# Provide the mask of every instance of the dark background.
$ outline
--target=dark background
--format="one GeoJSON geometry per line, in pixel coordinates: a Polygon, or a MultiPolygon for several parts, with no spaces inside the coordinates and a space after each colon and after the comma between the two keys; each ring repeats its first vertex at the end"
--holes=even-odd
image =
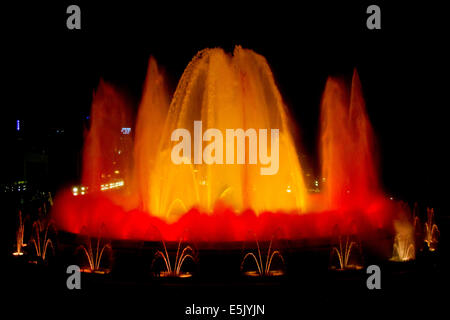
{"type": "Polygon", "coordinates": [[[153,54],[168,76],[172,92],[187,63],[202,48],[219,46],[230,52],[236,44],[252,49],[266,57],[272,69],[282,95],[299,125],[301,141],[306,159],[317,175],[317,137],[320,98],[328,75],[342,76],[350,81],[353,67],[359,72],[370,118],[377,136],[380,154],[381,176],[386,192],[395,197],[444,209],[443,192],[447,176],[446,91],[448,84],[446,59],[448,52],[445,46],[448,36],[442,9],[438,4],[383,1],[291,3],[285,2],[201,2],[160,4],[148,1],[95,2],[91,1],[46,1],[2,6],[3,52],[7,54],[3,61],[6,72],[2,74],[6,90],[1,109],[1,123],[3,142],[1,183],[17,180],[22,165],[20,158],[25,150],[43,151],[48,157],[48,167],[43,174],[36,174],[28,179],[54,190],[79,178],[83,129],[86,125],[93,93],[101,78],[118,85],[136,106],[139,101],[149,56],[153,54]],[[81,30],[67,30],[66,25],[66,7],[77,3],[81,8],[81,30]],[[366,25],[368,4],[378,4],[381,8],[381,30],[367,30],[366,25]],[[24,139],[18,141],[15,129],[17,119],[24,120],[24,139]],[[64,128],[64,135],[51,135],[54,128],[64,128]]]}

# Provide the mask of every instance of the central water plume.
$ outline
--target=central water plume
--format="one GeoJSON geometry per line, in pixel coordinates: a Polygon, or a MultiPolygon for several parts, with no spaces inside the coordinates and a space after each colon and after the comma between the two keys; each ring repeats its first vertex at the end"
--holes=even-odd
{"type": "MultiPolygon", "coordinates": [[[[187,67],[178,85],[171,104],[159,148],[155,167],[152,173],[150,197],[147,206],[152,214],[172,221],[176,219],[188,209],[195,207],[210,213],[219,201],[239,212],[246,209],[252,209],[257,212],[282,210],[287,211],[304,209],[306,193],[302,172],[292,137],[285,106],[274,82],[273,76],[265,59],[252,51],[236,47],[232,56],[219,49],[204,50],[197,54],[187,67]],[[224,133],[228,129],[279,129],[279,172],[274,175],[260,175],[261,164],[192,164],[174,164],[171,160],[171,151],[174,144],[171,140],[171,135],[174,130],[182,127],[194,133],[194,121],[202,121],[203,130],[214,128],[224,133]]],[[[245,144],[245,155],[249,156],[249,143],[245,144]]]]}

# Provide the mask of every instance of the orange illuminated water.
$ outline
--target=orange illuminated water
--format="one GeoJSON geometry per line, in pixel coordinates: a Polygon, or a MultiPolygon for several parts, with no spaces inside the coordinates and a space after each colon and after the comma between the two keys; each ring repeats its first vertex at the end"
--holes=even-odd
{"type": "MultiPolygon", "coordinates": [[[[358,75],[355,71],[350,85],[338,79],[330,78],[326,83],[321,105],[320,134],[321,193],[310,194],[307,189],[293,134],[294,128],[266,59],[250,50],[236,47],[232,55],[220,49],[207,49],[199,52],[187,66],[172,97],[168,93],[163,76],[154,59],[150,59],[141,101],[135,122],[131,115],[132,107],[117,89],[101,81],[93,99],[90,128],[86,135],[83,157],[82,194],[66,190],[59,193],[55,202],[53,216],[60,228],[73,233],[87,232],[95,235],[101,229],[112,238],[155,239],[161,236],[167,240],[177,240],[182,233],[193,239],[209,241],[228,241],[243,240],[252,231],[262,239],[270,239],[276,232],[289,239],[329,236],[337,226],[343,231],[355,227],[361,232],[380,228],[391,229],[395,204],[385,198],[379,186],[373,132],[366,111],[358,75]],[[202,121],[203,131],[213,127],[224,132],[228,129],[279,129],[279,171],[273,175],[260,175],[261,164],[174,164],[171,160],[171,151],[176,142],[171,142],[171,133],[178,128],[185,128],[194,133],[194,121],[202,121]]],[[[249,146],[247,142],[245,149],[248,158],[249,146]]],[[[269,138],[268,152],[272,152],[269,138]]]]}

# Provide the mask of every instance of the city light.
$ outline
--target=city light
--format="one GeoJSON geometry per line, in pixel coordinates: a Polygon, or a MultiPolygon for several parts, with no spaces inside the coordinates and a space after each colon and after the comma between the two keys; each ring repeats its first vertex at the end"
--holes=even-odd
{"type": "Polygon", "coordinates": [[[72,188],[72,192],[73,196],[84,195],[87,193],[88,189],[88,187],[84,186],[75,186],[72,188]]]}
{"type": "Polygon", "coordinates": [[[0,185],[0,191],[4,192],[2,193],[13,192],[20,192],[27,191],[28,185],[27,187],[27,183],[28,182],[20,180],[22,181],[17,181],[10,184],[4,184],[0,185]]]}
{"type": "Polygon", "coordinates": [[[119,180],[119,181],[112,182],[110,183],[102,184],[100,188],[101,191],[105,191],[113,189],[117,189],[124,186],[124,182],[123,180],[119,180]]]}

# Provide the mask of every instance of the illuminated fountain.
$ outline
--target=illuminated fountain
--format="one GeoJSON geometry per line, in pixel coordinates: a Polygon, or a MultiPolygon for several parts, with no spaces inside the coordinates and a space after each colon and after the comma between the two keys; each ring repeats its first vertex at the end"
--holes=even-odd
{"type": "Polygon", "coordinates": [[[244,256],[241,263],[241,271],[244,275],[253,277],[256,276],[262,277],[273,276],[280,276],[284,274],[283,268],[285,264],[284,259],[279,250],[272,248],[273,239],[271,239],[267,251],[266,255],[264,259],[261,253],[261,249],[258,241],[256,239],[257,251],[257,255],[252,252],[247,252],[244,256]],[[244,265],[247,259],[253,259],[258,270],[244,271],[244,265]],[[276,270],[272,270],[271,268],[274,257],[278,257],[282,263],[282,267],[276,270]]]}
{"type": "Polygon", "coordinates": [[[24,242],[24,223],[22,219],[22,213],[23,212],[19,211],[19,222],[18,229],[16,233],[16,251],[14,252],[13,253],[14,256],[22,256],[23,254],[22,248],[26,246],[26,245],[24,242]]]}
{"type": "MultiPolygon", "coordinates": [[[[50,237],[49,230],[55,232],[56,232],[52,221],[38,220],[33,223],[32,227],[33,233],[32,237],[30,241],[34,245],[36,257],[38,257],[44,263],[48,257],[47,253],[49,246],[52,250],[53,256],[55,253],[55,249],[52,241],[50,237]]],[[[37,260],[32,262],[37,263],[37,260]]]]}
{"type": "Polygon", "coordinates": [[[155,262],[159,259],[163,259],[166,270],[161,272],[157,273],[158,276],[163,277],[170,277],[187,278],[192,276],[192,273],[188,272],[182,272],[181,269],[185,261],[188,259],[192,260],[195,264],[196,260],[196,253],[194,249],[189,245],[182,247],[182,239],[180,239],[178,243],[175,259],[173,267],[170,261],[170,257],[164,240],[162,243],[164,249],[163,251],[159,250],[155,253],[155,257],[152,263],[152,268],[154,268],[155,262]]]}
{"type": "MultiPolygon", "coordinates": [[[[107,226],[108,238],[177,241],[185,231],[189,241],[221,242],[228,241],[243,241],[250,230],[255,231],[260,241],[270,241],[275,230],[281,230],[281,238],[293,239],[330,237],[336,224],[344,235],[355,223],[359,234],[370,236],[372,231],[381,229],[393,233],[393,222],[398,212],[396,203],[387,199],[379,186],[376,158],[373,146],[373,132],[366,112],[358,74],[354,72],[350,88],[345,81],[330,77],[326,84],[321,106],[320,146],[321,172],[323,184],[320,193],[309,194],[306,188],[302,168],[293,136],[294,128],[267,61],[259,54],[237,46],[231,56],[220,49],[207,49],[199,52],[187,66],[172,97],[168,93],[163,76],[154,59],[150,59],[142,97],[135,122],[131,116],[131,105],[118,89],[101,81],[95,94],[92,105],[90,126],[85,139],[82,181],[78,188],[85,187],[85,194],[74,195],[72,190],[61,191],[56,197],[52,213],[60,229],[74,233],[96,234],[102,225],[107,226]],[[213,128],[225,133],[227,129],[239,129],[250,134],[252,129],[279,130],[279,163],[277,173],[265,175],[260,174],[270,166],[265,162],[249,162],[255,152],[248,139],[243,140],[244,164],[208,163],[198,161],[210,149],[219,150],[219,142],[204,133],[213,128]],[[172,133],[179,128],[189,130],[192,147],[200,134],[205,148],[193,148],[190,163],[175,164],[170,156],[178,141],[172,141],[172,133]],[[150,226],[157,228],[162,236],[152,237],[146,232],[150,226]],[[200,132],[196,126],[201,121],[200,132]]],[[[267,133],[266,155],[272,154],[277,149],[267,133]]],[[[236,138],[232,155],[236,161],[239,145],[236,138]]]]}
{"type": "Polygon", "coordinates": [[[406,261],[415,260],[415,248],[414,241],[411,235],[406,234],[402,234],[398,233],[394,240],[392,261],[402,262],[406,261]]]}
{"type": "MultiPolygon", "coordinates": [[[[292,130],[287,113],[269,67],[264,58],[251,51],[237,47],[232,56],[226,54],[220,49],[205,50],[200,52],[187,67],[180,81],[171,103],[156,160],[154,174],[157,178],[151,186],[150,212],[169,221],[173,221],[186,212],[185,208],[196,207],[205,212],[212,213],[215,205],[219,202],[237,212],[250,208],[258,214],[265,211],[300,211],[304,209],[306,193],[301,169],[291,134],[292,130]],[[171,133],[178,128],[185,128],[194,134],[194,120],[201,120],[204,133],[209,129],[217,129],[224,133],[230,128],[255,129],[279,129],[279,172],[274,175],[261,175],[261,169],[267,166],[259,163],[251,165],[207,164],[195,164],[195,158],[192,165],[176,165],[171,160],[171,151],[174,144],[171,140],[171,133]],[[174,207],[173,202],[179,202],[179,206],[174,207]],[[289,185],[291,192],[285,192],[289,185]]],[[[250,147],[245,144],[245,157],[250,157],[250,147]]],[[[234,145],[235,157],[238,145],[234,145]]],[[[192,146],[196,142],[192,136],[192,146]]],[[[269,145],[268,154],[272,151],[269,145]]]]}
{"type": "Polygon", "coordinates": [[[434,209],[432,208],[427,208],[427,220],[425,223],[425,243],[427,244],[428,248],[431,252],[436,250],[440,233],[438,228],[434,220],[434,209]]]}
{"type": "MultiPolygon", "coordinates": [[[[414,260],[416,255],[415,236],[415,225],[418,220],[414,218],[413,214],[414,223],[409,223],[405,221],[398,220],[394,221],[394,228],[396,232],[394,240],[393,248],[393,252],[391,260],[398,262],[404,262],[414,260]]],[[[404,210],[404,212],[408,212],[409,208],[406,204],[402,204],[401,210],[404,210]]],[[[410,215],[407,213],[404,214],[405,219],[410,215]]]]}
{"type": "Polygon", "coordinates": [[[79,269],[83,272],[99,274],[106,274],[110,272],[110,268],[100,267],[105,250],[110,253],[112,252],[112,247],[110,242],[102,240],[100,232],[97,237],[96,246],[95,244],[95,249],[93,249],[91,236],[90,238],[88,235],[86,243],[81,245],[77,247],[76,252],[80,251],[80,250],[84,253],[86,258],[88,262],[88,267],[83,268],[79,269]]]}
{"type": "Polygon", "coordinates": [[[362,246],[355,232],[352,234],[343,235],[339,234],[339,230],[337,226],[335,231],[338,235],[336,244],[331,248],[330,259],[330,269],[339,271],[350,270],[359,270],[363,268],[362,246]]]}
{"type": "Polygon", "coordinates": [[[334,78],[328,78],[322,100],[321,113],[321,131],[320,142],[322,174],[326,182],[322,188],[324,192],[323,198],[325,206],[329,209],[366,208],[377,200],[381,192],[379,187],[376,157],[374,153],[374,141],[372,128],[366,112],[358,75],[355,69],[349,91],[344,81],[334,78]]]}
{"type": "Polygon", "coordinates": [[[343,270],[354,269],[358,270],[362,268],[362,265],[353,263],[352,264],[350,259],[352,252],[361,248],[359,244],[355,241],[351,240],[350,236],[346,236],[344,241],[342,237],[339,240],[339,246],[332,248],[331,260],[333,260],[334,254],[338,259],[338,265],[331,263],[331,269],[339,270],[343,270]]]}

